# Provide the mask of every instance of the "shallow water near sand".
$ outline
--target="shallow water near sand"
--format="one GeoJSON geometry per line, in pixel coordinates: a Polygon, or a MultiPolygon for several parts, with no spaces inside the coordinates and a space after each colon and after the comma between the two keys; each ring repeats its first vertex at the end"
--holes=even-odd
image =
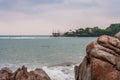
{"type": "Polygon", "coordinates": [[[87,44],[96,39],[96,37],[59,37],[54,37],[28,36],[1,36],[0,39],[0,68],[4,67],[8,67],[12,70],[15,70],[23,65],[24,65],[29,68],[28,69],[28,70],[32,70],[36,68],[43,68],[46,72],[50,76],[52,80],[74,80],[74,73],[73,69],[75,64],[77,64],[81,62],[86,53],[85,51],[87,44]]]}

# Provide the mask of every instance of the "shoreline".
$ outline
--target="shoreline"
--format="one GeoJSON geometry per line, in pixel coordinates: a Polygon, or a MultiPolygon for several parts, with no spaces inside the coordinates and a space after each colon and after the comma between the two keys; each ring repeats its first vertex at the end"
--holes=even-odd
{"type": "MultiPolygon", "coordinates": [[[[37,67],[33,69],[30,69],[26,67],[28,72],[35,71],[33,70],[39,69],[43,69],[41,70],[45,71],[45,73],[49,76],[51,80],[75,80],[74,73],[74,68],[75,64],[73,65],[74,64],[69,64],[69,65],[64,63],[64,65],[60,65],[48,66],[38,67],[37,69],[37,67]]],[[[16,70],[12,70],[8,67],[4,67],[0,68],[0,73],[2,69],[5,69],[12,72],[13,73],[15,73],[19,68],[19,66],[16,70]]],[[[23,67],[23,66],[22,65],[22,67],[23,67]]]]}

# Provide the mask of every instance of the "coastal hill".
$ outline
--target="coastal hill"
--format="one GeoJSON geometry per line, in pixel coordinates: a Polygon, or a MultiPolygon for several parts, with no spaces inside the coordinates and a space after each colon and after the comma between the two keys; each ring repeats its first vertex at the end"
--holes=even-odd
{"type": "Polygon", "coordinates": [[[102,29],[97,26],[92,28],[86,27],[88,28],[83,29],[85,28],[81,28],[74,30],[76,31],[70,30],[69,31],[64,33],[65,34],[60,35],[60,33],[54,33],[53,36],[56,37],[62,36],[67,37],[97,37],[103,35],[109,35],[113,36],[114,35],[120,31],[120,23],[115,23],[117,24],[112,24],[108,27],[106,29],[102,29]]]}

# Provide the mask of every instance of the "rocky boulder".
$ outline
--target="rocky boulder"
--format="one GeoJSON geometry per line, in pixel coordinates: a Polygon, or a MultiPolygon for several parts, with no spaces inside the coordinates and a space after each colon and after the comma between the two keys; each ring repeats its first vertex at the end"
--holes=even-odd
{"type": "Polygon", "coordinates": [[[52,80],[50,78],[43,69],[38,68],[35,70],[30,72],[28,78],[28,80],[52,80]]]}
{"type": "Polygon", "coordinates": [[[33,71],[28,72],[26,67],[24,66],[21,67],[23,68],[18,68],[13,74],[12,72],[9,68],[5,68],[7,67],[1,69],[0,72],[0,80],[52,80],[50,78],[43,69],[37,69],[33,71]]]}
{"type": "Polygon", "coordinates": [[[99,37],[96,41],[92,42],[87,46],[86,51],[87,53],[82,62],[79,66],[75,66],[75,80],[120,80],[120,33],[119,33],[115,35],[115,37],[104,35],[99,37]]]}

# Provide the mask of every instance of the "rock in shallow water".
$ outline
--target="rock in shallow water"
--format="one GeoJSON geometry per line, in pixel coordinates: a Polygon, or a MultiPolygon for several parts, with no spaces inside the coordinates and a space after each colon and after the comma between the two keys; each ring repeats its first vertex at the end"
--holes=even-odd
{"type": "Polygon", "coordinates": [[[86,49],[87,54],[80,65],[75,67],[74,70],[75,68],[75,80],[120,80],[120,31],[119,33],[115,35],[115,37],[108,36],[106,35],[101,36],[96,40],[98,41],[95,41],[89,44],[86,49]]]}
{"type": "Polygon", "coordinates": [[[12,71],[7,68],[4,68],[0,70],[0,80],[51,80],[49,76],[47,75],[45,71],[41,69],[37,69],[33,71],[28,72],[26,67],[24,65],[22,68],[18,68],[13,74],[12,71]]]}

